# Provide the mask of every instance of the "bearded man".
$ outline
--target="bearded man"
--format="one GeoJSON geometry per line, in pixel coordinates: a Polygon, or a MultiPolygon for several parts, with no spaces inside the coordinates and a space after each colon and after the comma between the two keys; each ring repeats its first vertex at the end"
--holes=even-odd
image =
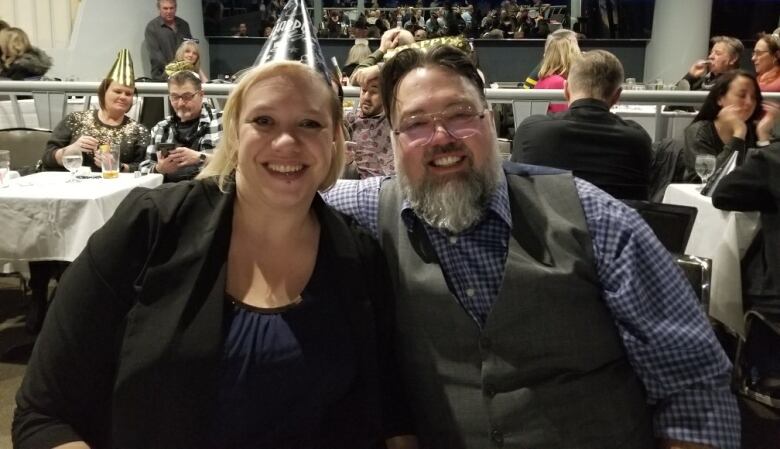
{"type": "Polygon", "coordinates": [[[444,45],[424,53],[413,49],[401,51],[382,67],[381,89],[391,127],[397,176],[341,182],[325,196],[332,205],[353,217],[377,237],[386,255],[395,290],[396,348],[421,447],[434,449],[525,448],[738,448],[740,443],[739,411],[729,387],[731,367],[689,285],[667,252],[638,215],[618,201],[565,171],[500,162],[494,123],[484,95],[483,81],[466,53],[444,45]]]}

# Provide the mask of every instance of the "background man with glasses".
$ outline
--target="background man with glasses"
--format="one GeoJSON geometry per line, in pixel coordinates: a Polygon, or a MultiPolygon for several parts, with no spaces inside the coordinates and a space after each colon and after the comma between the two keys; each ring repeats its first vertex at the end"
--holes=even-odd
{"type": "Polygon", "coordinates": [[[391,127],[397,176],[341,182],[325,196],[333,206],[354,217],[380,240],[394,284],[397,352],[421,447],[430,449],[519,448],[739,448],[740,422],[736,401],[729,388],[731,366],[714,335],[689,284],[653,233],[636,213],[588,183],[556,169],[501,162],[493,117],[484,98],[484,84],[469,57],[455,48],[443,46],[427,51],[403,50],[383,66],[381,91],[391,127]]]}
{"type": "Polygon", "coordinates": [[[147,160],[142,165],[142,169],[164,174],[166,182],[175,182],[194,178],[208,161],[219,140],[222,129],[221,112],[216,112],[203,99],[204,95],[200,78],[197,73],[185,70],[174,73],[168,79],[169,97],[174,113],[154,126],[151,132],[153,145],[147,148],[147,160]],[[162,143],[174,144],[175,148],[164,154],[157,146],[162,143]]]}

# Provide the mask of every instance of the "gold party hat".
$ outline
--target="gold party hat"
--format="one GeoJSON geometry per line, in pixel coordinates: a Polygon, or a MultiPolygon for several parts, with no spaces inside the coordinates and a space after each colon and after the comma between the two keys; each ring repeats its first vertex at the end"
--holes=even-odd
{"type": "Polygon", "coordinates": [[[132,88],[135,84],[135,79],[132,59],[129,50],[125,49],[121,49],[118,54],[117,57],[106,78],[114,81],[118,83],[132,88]]]}

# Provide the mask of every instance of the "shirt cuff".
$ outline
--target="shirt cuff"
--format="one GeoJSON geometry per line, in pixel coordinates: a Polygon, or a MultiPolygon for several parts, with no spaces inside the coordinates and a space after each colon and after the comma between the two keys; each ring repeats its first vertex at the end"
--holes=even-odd
{"type": "Polygon", "coordinates": [[[740,414],[735,395],[726,387],[713,390],[687,390],[679,393],[672,398],[658,404],[655,417],[655,429],[656,437],[703,444],[707,444],[720,449],[739,449],[741,444],[741,425],[740,414]]]}

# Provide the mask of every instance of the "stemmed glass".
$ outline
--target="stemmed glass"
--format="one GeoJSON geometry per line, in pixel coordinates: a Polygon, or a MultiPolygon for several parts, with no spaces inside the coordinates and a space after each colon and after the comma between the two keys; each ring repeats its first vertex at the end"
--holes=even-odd
{"type": "Polygon", "coordinates": [[[71,172],[72,176],[67,182],[80,182],[76,177],[76,173],[83,164],[83,156],[82,152],[80,148],[66,147],[63,152],[62,157],[62,161],[63,165],[67,170],[71,172]]]}
{"type": "Polygon", "coordinates": [[[702,184],[706,184],[710,176],[714,173],[716,165],[716,156],[709,154],[703,154],[701,155],[697,155],[695,161],[695,171],[702,181],[702,184]]]}

